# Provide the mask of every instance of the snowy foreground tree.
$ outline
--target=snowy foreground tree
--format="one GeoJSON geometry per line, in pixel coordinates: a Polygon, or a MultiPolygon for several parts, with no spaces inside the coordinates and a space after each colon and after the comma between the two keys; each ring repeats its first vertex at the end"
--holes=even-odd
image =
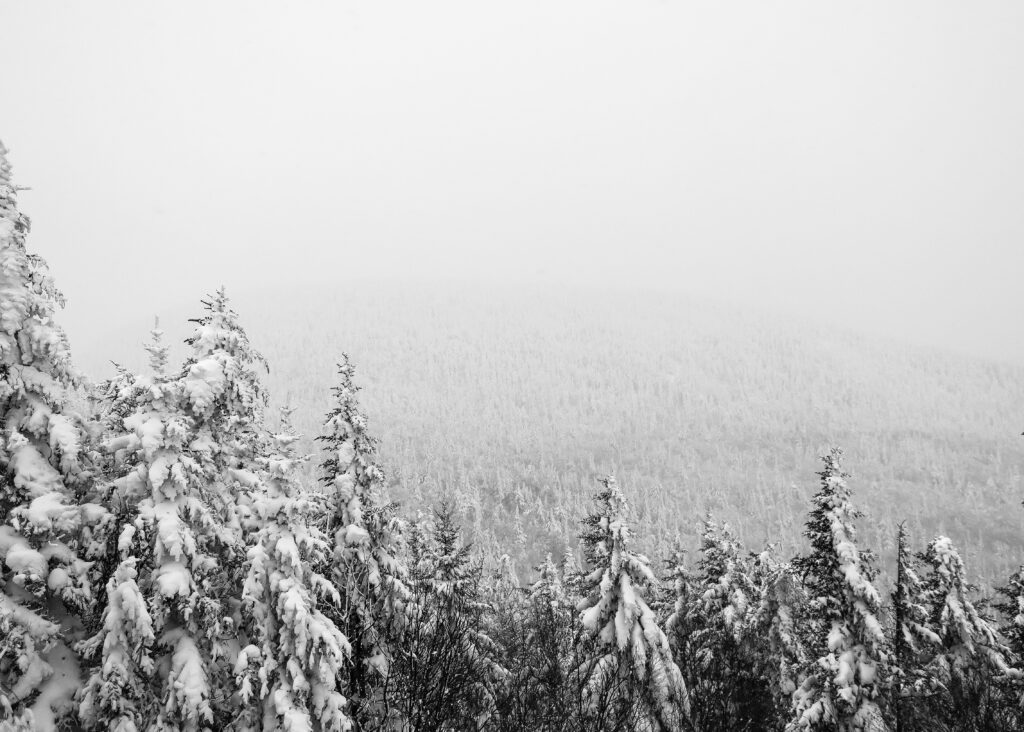
{"type": "Polygon", "coordinates": [[[77,383],[66,338],[52,318],[62,301],[41,258],[26,252],[25,243],[30,221],[18,211],[5,148],[0,143],[0,729],[45,729],[53,727],[55,716],[65,712],[78,683],[77,659],[67,643],[74,616],[87,608],[91,601],[87,576],[89,566],[77,549],[80,530],[99,519],[103,509],[88,501],[90,472],[83,462],[83,432],[80,422],[66,411],[69,393],[77,383]]]}
{"type": "Polygon", "coordinates": [[[926,648],[938,644],[939,638],[928,626],[928,612],[922,584],[915,561],[907,546],[906,524],[902,523],[898,526],[897,545],[897,568],[896,583],[892,597],[893,617],[893,661],[893,703],[896,732],[923,724],[927,715],[919,701],[935,692],[935,684],[921,664],[926,648]]]}
{"type": "Polygon", "coordinates": [[[589,570],[585,580],[585,596],[578,606],[582,627],[594,643],[593,654],[578,670],[584,683],[589,715],[598,719],[601,729],[671,730],[680,729],[688,711],[687,693],[680,671],[672,657],[668,640],[643,596],[643,591],[657,583],[648,559],[630,549],[630,531],[624,520],[626,502],[614,478],[609,476],[601,481],[603,486],[596,496],[597,510],[584,519],[583,538],[589,570]]]}
{"type": "Polygon", "coordinates": [[[320,440],[327,455],[322,468],[324,488],[329,504],[329,532],[333,541],[329,574],[339,590],[340,602],[328,612],[352,644],[351,661],[342,672],[351,703],[351,716],[356,730],[364,729],[374,717],[380,716],[385,706],[381,686],[387,677],[398,634],[403,626],[410,597],[407,569],[403,561],[401,532],[395,505],[386,501],[384,495],[384,474],[374,460],[375,441],[367,432],[367,419],[359,408],[353,368],[346,354],[338,368],[340,382],[334,389],[335,404],[328,414],[320,440]]]}
{"type": "Polygon", "coordinates": [[[684,674],[691,700],[691,719],[697,729],[725,729],[732,725],[741,728],[757,724],[773,711],[772,695],[765,679],[760,657],[761,641],[755,623],[761,592],[754,579],[752,563],[727,525],[720,526],[709,517],[705,520],[701,546],[701,557],[682,594],[677,583],[676,611],[669,620],[677,663],[684,674]]]}
{"type": "Polygon", "coordinates": [[[286,419],[284,431],[272,438],[277,450],[265,459],[261,485],[254,495],[253,516],[260,526],[248,551],[248,569],[243,591],[243,626],[252,643],[241,650],[234,670],[240,682],[240,698],[243,714],[231,729],[321,730],[325,732],[342,732],[352,727],[345,710],[347,700],[338,687],[351,651],[348,640],[321,608],[340,602],[339,593],[329,579],[316,571],[330,554],[330,544],[315,522],[325,509],[324,495],[303,490],[294,475],[300,460],[294,456],[292,445],[298,437],[291,433],[286,419]]]}
{"type": "Polygon", "coordinates": [[[102,630],[83,649],[98,658],[82,697],[80,716],[89,728],[188,730],[223,728],[236,714],[231,691],[239,621],[239,598],[245,550],[238,514],[252,503],[251,492],[258,485],[256,460],[262,449],[262,392],[255,370],[263,361],[250,345],[222,291],[209,301],[188,342],[192,349],[181,371],[164,373],[159,347],[151,350],[158,373],[137,377],[121,400],[135,408],[122,422],[128,433],[110,438],[106,445],[124,474],[114,480],[109,499],[123,517],[116,547],[121,559],[108,585],[102,630]]]}
{"type": "Polygon", "coordinates": [[[1008,661],[1009,649],[999,638],[994,624],[989,622],[970,600],[961,557],[948,537],[940,536],[930,542],[919,558],[928,571],[922,583],[920,595],[927,612],[922,634],[926,642],[922,650],[924,673],[934,690],[927,709],[933,729],[1010,729],[997,700],[1002,683],[1020,680],[1021,670],[1011,668],[1008,661]]]}
{"type": "Polygon", "coordinates": [[[867,730],[884,729],[881,709],[878,703],[888,657],[885,634],[878,616],[882,599],[873,584],[873,572],[870,555],[860,552],[856,546],[853,522],[860,515],[851,505],[849,488],[841,466],[841,451],[835,448],[825,457],[819,492],[815,495],[805,534],[811,544],[811,553],[795,560],[794,564],[801,574],[809,596],[807,615],[811,664],[807,669],[804,681],[794,694],[794,717],[787,730],[867,730]]]}

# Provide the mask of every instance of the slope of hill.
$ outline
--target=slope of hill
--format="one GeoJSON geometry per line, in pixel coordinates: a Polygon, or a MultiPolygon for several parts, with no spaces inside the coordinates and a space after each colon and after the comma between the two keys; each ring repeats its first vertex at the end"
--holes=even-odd
{"type": "MultiPolygon", "coordinates": [[[[986,584],[998,583],[1024,559],[1024,437],[1024,368],[902,346],[819,325],[784,323],[771,316],[664,294],[512,288],[376,286],[364,285],[240,294],[234,302],[252,338],[270,362],[269,384],[275,404],[288,400],[297,408],[296,424],[307,436],[317,433],[339,353],[350,353],[395,496],[413,510],[454,495],[478,542],[516,556],[520,571],[574,537],[600,474],[615,473],[632,501],[641,546],[661,556],[678,537],[691,549],[705,511],[730,522],[752,549],[770,541],[789,553],[802,547],[801,530],[819,466],[817,457],[829,443],[844,446],[858,504],[866,511],[861,541],[887,559],[892,554],[896,522],[905,518],[917,544],[945,532],[961,545],[972,574],[986,584]]],[[[142,323],[138,332],[90,345],[91,365],[76,347],[79,363],[96,367],[95,354],[125,358],[125,344],[145,338],[142,323]]],[[[166,320],[171,334],[198,308],[166,320]]]]}

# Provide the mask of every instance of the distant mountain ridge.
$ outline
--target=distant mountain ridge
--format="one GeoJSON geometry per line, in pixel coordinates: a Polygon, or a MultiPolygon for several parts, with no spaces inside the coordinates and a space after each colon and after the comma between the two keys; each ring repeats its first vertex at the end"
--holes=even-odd
{"type": "MultiPolygon", "coordinates": [[[[287,289],[238,295],[234,307],[272,368],[267,380],[274,403],[292,402],[297,427],[308,437],[317,435],[338,356],[345,350],[357,365],[357,383],[396,496],[412,510],[454,496],[479,544],[514,555],[520,572],[576,535],[598,475],[614,472],[634,507],[641,546],[663,555],[678,537],[691,550],[705,510],[732,524],[751,550],[771,541],[788,554],[804,546],[800,535],[818,470],[817,456],[831,443],[845,447],[857,504],[869,515],[861,522],[863,544],[887,558],[894,548],[896,522],[906,518],[914,544],[922,546],[936,533],[947,533],[963,547],[969,571],[983,582],[997,584],[1024,559],[1024,436],[1024,367],[898,345],[822,325],[782,322],[775,316],[668,294],[519,288],[340,285],[335,289],[287,289]]],[[[92,353],[127,353],[125,342],[142,343],[145,327],[90,348],[92,353]]],[[[163,318],[171,336],[199,310],[198,302],[189,312],[163,318]]]]}

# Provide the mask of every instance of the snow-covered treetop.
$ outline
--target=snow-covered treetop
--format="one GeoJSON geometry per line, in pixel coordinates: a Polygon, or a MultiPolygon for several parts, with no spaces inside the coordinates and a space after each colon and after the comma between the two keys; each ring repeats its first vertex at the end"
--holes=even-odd
{"type": "Polygon", "coordinates": [[[709,517],[705,519],[701,550],[701,558],[698,563],[701,584],[700,611],[705,617],[718,617],[727,629],[738,635],[748,612],[753,610],[752,603],[758,592],[751,579],[742,557],[742,547],[728,525],[719,525],[709,517]]]}
{"type": "Polygon", "coordinates": [[[20,393],[23,400],[29,392],[52,408],[64,404],[67,388],[78,383],[78,377],[71,364],[70,351],[65,334],[53,321],[54,312],[64,304],[62,294],[56,289],[43,258],[26,252],[25,241],[30,225],[28,217],[20,213],[17,207],[16,189],[11,182],[11,169],[6,157],[6,150],[0,142],[0,404],[20,393]]]}
{"type": "Polygon", "coordinates": [[[861,553],[855,543],[854,519],[861,515],[851,505],[847,476],[841,469],[841,450],[834,448],[823,457],[824,469],[820,474],[821,486],[814,498],[805,533],[811,543],[812,553],[794,560],[793,564],[803,576],[810,598],[808,605],[812,627],[817,626],[812,638],[809,673],[793,697],[794,713],[789,729],[816,729],[825,724],[842,729],[860,729],[879,712],[876,702],[888,660],[886,639],[879,617],[881,598],[874,585],[870,553],[861,553]]]}
{"type": "Polygon", "coordinates": [[[602,640],[610,641],[614,637],[620,649],[627,643],[626,627],[647,610],[646,604],[633,592],[657,581],[646,557],[629,550],[630,530],[624,518],[626,502],[613,475],[600,480],[602,488],[595,496],[596,510],[582,520],[586,530],[582,533],[589,570],[583,581],[589,592],[578,605],[584,627],[592,634],[602,631],[602,640]],[[621,604],[628,616],[628,622],[624,622],[621,612],[615,624],[605,622],[616,615],[621,604]]]}
{"type": "MultiPolygon", "coordinates": [[[[69,390],[77,384],[66,337],[52,317],[63,301],[42,258],[26,252],[25,242],[31,223],[19,210],[5,148],[0,143],[0,729],[37,729],[33,714],[50,715],[50,701],[38,702],[55,671],[44,654],[51,651],[63,632],[53,608],[87,607],[92,598],[87,573],[90,565],[78,556],[77,535],[84,520],[96,521],[106,512],[103,507],[81,501],[90,471],[83,468],[82,451],[84,436],[80,421],[63,413],[69,390]]],[[[66,688],[56,692],[55,703],[69,692],[66,688]]]]}
{"type": "Polygon", "coordinates": [[[644,596],[644,589],[656,583],[648,558],[629,549],[630,531],[624,519],[626,502],[614,478],[609,476],[601,480],[602,488],[595,497],[596,510],[583,520],[585,531],[581,534],[590,571],[582,580],[585,596],[578,604],[579,620],[584,632],[596,641],[597,653],[580,667],[586,678],[586,690],[590,705],[595,705],[617,677],[627,680],[630,688],[641,694],[643,724],[655,729],[678,729],[678,714],[687,707],[685,685],[678,667],[671,656],[669,642],[644,596]]]}
{"type": "Polygon", "coordinates": [[[548,553],[543,562],[534,568],[538,573],[538,580],[531,585],[529,596],[531,600],[549,603],[553,609],[561,605],[565,598],[562,582],[559,570],[553,561],[552,556],[548,553]]]}
{"type": "MultiPolygon", "coordinates": [[[[925,591],[932,609],[931,625],[947,649],[962,650],[972,655],[978,650],[977,646],[1003,650],[994,629],[979,613],[967,596],[969,588],[966,583],[963,561],[949,537],[939,536],[931,541],[921,557],[929,565],[930,573],[925,584],[925,591]]],[[[1001,667],[1006,663],[995,661],[1001,667]]]]}
{"type": "MultiPolygon", "coordinates": [[[[803,574],[814,602],[825,602],[826,615],[837,619],[843,615],[842,601],[848,591],[852,603],[860,610],[873,615],[881,603],[880,595],[872,583],[873,573],[870,563],[871,555],[859,551],[855,543],[856,531],[853,522],[862,515],[851,503],[851,491],[841,466],[842,450],[833,447],[828,455],[823,456],[824,470],[820,472],[821,487],[812,500],[813,508],[809,515],[804,534],[810,541],[812,549],[811,555],[799,558],[793,562],[803,574]]],[[[872,619],[868,641],[880,645],[884,643],[884,635],[880,626],[872,619]]]]}
{"type": "Polygon", "coordinates": [[[191,348],[191,354],[186,358],[183,385],[188,404],[196,417],[205,420],[219,420],[234,426],[249,427],[260,424],[267,398],[260,381],[259,370],[266,370],[266,361],[251,345],[234,311],[230,309],[225,292],[223,288],[203,304],[207,312],[203,317],[193,320],[196,324],[193,334],[185,341],[191,348]]]}
{"type": "MultiPolygon", "coordinates": [[[[34,500],[48,494],[65,492],[66,484],[77,482],[82,475],[80,460],[82,435],[79,425],[61,412],[70,389],[79,382],[71,363],[69,347],[64,332],[53,322],[53,313],[64,301],[52,282],[43,258],[26,253],[25,243],[30,220],[19,212],[5,149],[0,143],[0,317],[0,470],[11,475],[11,488],[0,490],[0,502],[18,503],[10,490],[19,489],[34,500]]],[[[48,525],[55,516],[35,515],[48,525]]]]}
{"type": "Polygon", "coordinates": [[[443,502],[436,512],[429,552],[433,571],[429,584],[441,594],[453,593],[468,585],[472,584],[478,571],[470,556],[471,547],[463,542],[460,526],[456,522],[453,505],[448,502],[443,502]]]}
{"type": "Polygon", "coordinates": [[[154,325],[154,328],[150,331],[151,339],[144,347],[150,356],[149,362],[151,370],[156,376],[161,376],[165,373],[168,361],[169,353],[169,347],[164,343],[163,338],[164,333],[159,326],[159,319],[157,318],[154,325]]]}
{"type": "Polygon", "coordinates": [[[369,493],[384,481],[384,473],[374,461],[376,441],[368,432],[367,421],[358,404],[358,386],[353,382],[355,369],[347,354],[343,354],[338,367],[339,383],[332,390],[336,403],[328,413],[321,439],[329,453],[323,465],[326,482],[334,484],[334,488],[344,493],[351,493],[363,503],[369,493]]]}
{"type": "Polygon", "coordinates": [[[603,488],[594,496],[597,509],[583,520],[585,529],[581,536],[587,561],[591,569],[608,567],[613,575],[617,575],[622,568],[622,561],[628,562],[636,580],[644,583],[655,581],[647,558],[628,551],[631,540],[631,531],[625,519],[627,503],[614,477],[608,476],[599,480],[603,488]]]}
{"type": "Polygon", "coordinates": [[[892,600],[896,626],[896,651],[902,656],[921,651],[925,645],[940,644],[940,639],[928,625],[928,615],[926,607],[923,584],[918,574],[914,558],[907,549],[907,539],[905,523],[900,523],[898,528],[897,551],[897,579],[892,600]]]}

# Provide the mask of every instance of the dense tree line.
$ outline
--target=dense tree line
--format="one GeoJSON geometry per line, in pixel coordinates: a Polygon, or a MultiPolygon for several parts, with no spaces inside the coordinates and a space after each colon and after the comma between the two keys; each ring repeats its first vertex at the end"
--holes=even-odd
{"type": "Polygon", "coordinates": [[[939,535],[914,553],[905,525],[892,527],[898,548],[892,592],[880,591],[878,559],[858,544],[854,501],[838,448],[824,456],[818,489],[808,503],[803,551],[786,557],[775,547],[746,551],[728,526],[706,517],[698,556],[689,562],[681,549],[655,561],[636,550],[626,494],[612,476],[604,477],[563,556],[546,556],[525,583],[498,547],[474,547],[465,540],[455,506],[433,495],[411,516],[391,501],[348,358],[342,358],[333,395],[325,395],[318,456],[300,454],[289,412],[268,420],[261,359],[221,290],[203,303],[181,364],[174,367],[157,328],[148,344],[149,366],[142,374],[126,369],[88,392],[88,409],[75,409],[85,388],[72,365],[67,341],[53,318],[61,301],[43,261],[24,248],[30,222],[18,210],[9,168],[0,148],[0,730],[564,730],[1007,730],[1024,728],[1024,568],[1007,579],[997,603],[978,600],[951,539],[939,535]]]}
{"type": "MultiPolygon", "coordinates": [[[[392,498],[411,508],[432,501],[439,490],[456,498],[461,521],[479,549],[510,556],[520,572],[540,563],[548,552],[559,555],[588,508],[595,477],[611,471],[628,491],[641,547],[652,556],[667,556],[679,540],[691,552],[700,544],[700,516],[709,509],[752,546],[770,541],[786,556],[800,552],[807,493],[804,477],[814,474],[822,448],[840,443],[856,473],[857,499],[871,510],[857,526],[861,537],[887,566],[894,566],[896,545],[892,526],[903,520],[912,536],[952,535],[968,561],[969,578],[986,588],[1002,584],[1024,547],[1024,515],[1013,496],[1024,495],[1024,441],[1016,428],[1024,395],[1024,368],[852,334],[846,330],[670,294],[578,288],[567,285],[531,288],[369,281],[355,275],[336,286],[293,288],[283,282],[273,298],[239,289],[234,303],[243,308],[248,331],[274,366],[266,381],[276,405],[286,400],[296,407],[295,422],[304,435],[315,435],[338,352],[346,350],[359,361],[364,407],[373,415],[392,498]]],[[[141,368],[136,342],[151,316],[140,316],[135,326],[95,348],[141,368]]],[[[177,341],[186,334],[173,326],[192,315],[185,307],[164,314],[177,341]]],[[[98,374],[108,363],[94,354],[91,367],[98,374]]]]}

